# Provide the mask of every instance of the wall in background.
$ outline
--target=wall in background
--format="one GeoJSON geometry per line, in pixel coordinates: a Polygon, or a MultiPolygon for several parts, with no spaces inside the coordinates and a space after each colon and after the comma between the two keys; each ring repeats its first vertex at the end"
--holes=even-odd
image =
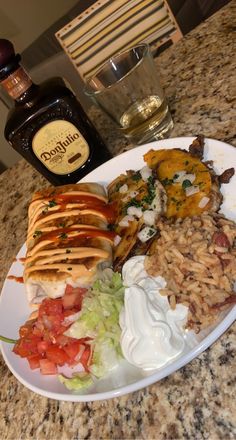
{"type": "Polygon", "coordinates": [[[4,137],[4,132],[6,117],[7,119],[8,109],[3,104],[1,100],[0,101],[0,174],[5,169],[12,166],[21,158],[19,154],[8,144],[4,137]]]}
{"type": "Polygon", "coordinates": [[[0,32],[1,38],[6,38],[11,39],[17,50],[21,52],[28,46],[44,31],[76,4],[79,0],[25,0],[21,1],[17,0],[0,0],[0,32]]]}
{"type": "MultiPolygon", "coordinates": [[[[0,38],[10,39],[15,46],[16,51],[21,53],[27,47],[55,22],[77,4],[79,0],[22,0],[8,0],[6,1],[0,0],[0,38]]],[[[4,137],[4,128],[8,111],[0,99],[0,172],[9,167],[13,166],[21,157],[9,146],[4,137]]]]}
{"type": "MultiPolygon", "coordinates": [[[[37,71],[37,79],[39,80],[51,75],[59,74],[62,66],[62,77],[69,70],[76,91],[80,85],[77,81],[75,74],[72,70],[72,65],[67,67],[65,59],[61,60],[62,51],[54,35],[56,31],[60,29],[67,23],[96,1],[95,0],[0,0],[0,38],[7,38],[12,40],[18,52],[22,52],[22,60],[27,69],[37,71]],[[58,54],[57,58],[53,59],[52,73],[46,64],[49,58],[54,56],[58,54]]],[[[230,1],[228,0],[167,0],[183,33],[187,33],[221,7],[230,1]]],[[[0,99],[0,172],[5,168],[12,166],[20,157],[7,143],[4,138],[3,133],[7,111],[0,99]]]]}

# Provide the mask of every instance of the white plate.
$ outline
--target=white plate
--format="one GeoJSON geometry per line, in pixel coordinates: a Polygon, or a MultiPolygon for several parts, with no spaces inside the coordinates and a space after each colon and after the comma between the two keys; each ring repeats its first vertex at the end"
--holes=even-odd
{"type": "MultiPolygon", "coordinates": [[[[12,345],[5,343],[1,343],[2,353],[6,363],[11,371],[19,381],[31,390],[39,394],[53,399],[76,402],[86,401],[101,400],[123,395],[140,389],[156,382],[169,375],[188,363],[206,349],[223,334],[226,329],[232,324],[236,317],[236,305],[229,311],[224,313],[215,325],[203,332],[197,336],[189,332],[186,337],[186,351],[174,361],[150,374],[129,365],[126,361],[122,361],[118,368],[112,371],[109,376],[96,382],[92,387],[81,394],[70,392],[60,383],[56,377],[40,375],[38,371],[31,371],[26,361],[12,353],[12,345]]],[[[113,179],[121,173],[128,169],[140,169],[144,164],[142,155],[151,148],[155,149],[166,148],[187,148],[194,138],[173,138],[144,145],[131,150],[112,159],[101,166],[88,175],[82,181],[93,181],[105,184],[113,179]]],[[[19,327],[25,322],[30,312],[25,295],[24,286],[13,281],[6,279],[3,287],[0,304],[0,334],[17,340],[19,327]]],[[[214,160],[214,168],[218,174],[236,163],[236,149],[225,143],[210,139],[206,139],[204,159],[214,160]]],[[[228,218],[236,220],[236,176],[234,176],[228,184],[222,186],[222,193],[224,197],[224,202],[222,206],[222,211],[228,218]]],[[[18,259],[25,255],[25,246],[23,246],[11,268],[9,274],[18,276],[22,275],[23,268],[18,259]]]]}

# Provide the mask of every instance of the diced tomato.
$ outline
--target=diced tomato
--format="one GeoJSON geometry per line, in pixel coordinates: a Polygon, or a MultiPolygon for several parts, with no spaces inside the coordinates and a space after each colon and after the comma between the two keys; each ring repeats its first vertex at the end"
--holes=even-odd
{"type": "MultiPolygon", "coordinates": [[[[78,297],[76,293],[72,293],[68,295],[65,295],[63,298],[63,306],[65,309],[69,309],[73,308],[76,304],[77,300],[78,302],[78,297]]],[[[79,301],[82,302],[80,299],[79,297],[79,301]]],[[[78,311],[79,309],[79,304],[78,306],[78,311]]]]}
{"type": "Polygon", "coordinates": [[[75,314],[79,312],[78,307],[72,307],[74,308],[66,309],[64,311],[64,319],[69,316],[75,314]]]}
{"type": "Polygon", "coordinates": [[[44,333],[45,330],[42,322],[38,320],[37,320],[34,325],[32,329],[32,333],[36,336],[38,336],[43,337],[44,333]]]}
{"type": "Polygon", "coordinates": [[[82,288],[76,287],[78,288],[74,288],[70,285],[67,285],[66,288],[65,294],[62,299],[63,305],[63,306],[65,309],[69,309],[75,307],[79,310],[81,309],[82,302],[85,294],[87,290],[86,288],[82,288]]]}
{"type": "Polygon", "coordinates": [[[55,340],[56,344],[59,345],[59,346],[64,348],[64,346],[70,342],[71,342],[72,338],[69,337],[62,334],[58,334],[60,335],[56,335],[55,340]]]}
{"type": "Polygon", "coordinates": [[[42,359],[41,355],[37,354],[33,354],[35,355],[28,356],[27,359],[29,363],[31,369],[36,369],[40,367],[40,360],[42,359]]]}
{"type": "Polygon", "coordinates": [[[64,350],[70,359],[70,361],[74,361],[79,352],[81,348],[81,344],[80,340],[76,340],[75,342],[73,339],[73,341],[64,346],[64,350]]]}
{"type": "Polygon", "coordinates": [[[45,339],[45,332],[47,340],[53,340],[52,335],[54,336],[57,334],[63,333],[68,327],[63,325],[64,317],[62,305],[62,300],[55,300],[47,299],[45,304],[42,305],[42,311],[40,306],[39,312],[39,316],[36,325],[37,330],[38,329],[39,333],[41,332],[44,339],[45,339]],[[55,301],[60,301],[58,307],[55,301]],[[50,304],[51,300],[53,302],[52,307],[50,304]]]}
{"type": "Polygon", "coordinates": [[[68,285],[66,286],[65,295],[73,293],[76,293],[81,296],[84,296],[88,289],[86,288],[78,287],[74,287],[68,284],[68,285]]]}
{"type": "Polygon", "coordinates": [[[65,364],[74,365],[80,361],[87,371],[92,355],[92,350],[88,344],[89,338],[77,339],[64,335],[71,323],[65,324],[65,318],[78,312],[81,308],[82,301],[87,289],[75,288],[68,285],[66,289],[66,293],[62,299],[45,299],[40,306],[37,319],[26,322],[20,329],[20,338],[15,345],[13,349],[14,353],[28,360],[31,369],[40,368],[41,374],[57,374],[57,367],[65,364]],[[77,358],[81,352],[81,359],[77,358]]]}
{"type": "Polygon", "coordinates": [[[63,306],[61,298],[55,299],[45,298],[39,308],[39,316],[46,315],[58,315],[62,314],[63,310],[63,306]]]}
{"type": "Polygon", "coordinates": [[[39,362],[40,366],[40,370],[41,374],[46,375],[53,375],[57,374],[57,367],[55,363],[47,359],[41,359],[39,362]]]}
{"type": "Polygon", "coordinates": [[[28,349],[25,347],[24,346],[24,341],[23,339],[19,339],[14,346],[13,351],[13,352],[21,357],[25,358],[26,357],[29,355],[28,349]]]}
{"type": "Polygon", "coordinates": [[[32,330],[32,328],[34,321],[27,321],[25,324],[20,327],[19,334],[21,338],[22,338],[29,334],[32,330]]]}
{"type": "Polygon", "coordinates": [[[21,357],[25,357],[29,356],[33,354],[37,354],[38,353],[37,348],[37,343],[38,343],[40,339],[36,337],[33,336],[35,335],[28,335],[24,338],[20,338],[15,345],[13,349],[14,353],[15,353],[21,356],[21,357]]]}
{"type": "Polygon", "coordinates": [[[45,353],[49,346],[49,342],[42,340],[38,342],[37,345],[37,349],[39,354],[45,353]]]}
{"type": "Polygon", "coordinates": [[[65,295],[71,294],[72,293],[74,289],[73,286],[72,286],[69,284],[66,285],[65,295]]]}
{"type": "Polygon", "coordinates": [[[66,353],[63,348],[61,348],[56,345],[52,345],[50,346],[49,346],[46,352],[46,358],[51,361],[58,365],[62,365],[66,363],[68,363],[69,359],[68,355],[66,353]]]}
{"type": "Polygon", "coordinates": [[[43,323],[45,328],[49,330],[54,330],[58,331],[60,328],[64,318],[62,314],[60,315],[44,315],[42,318],[43,323]]]}
{"type": "Polygon", "coordinates": [[[87,345],[80,359],[80,362],[83,366],[86,371],[88,371],[89,368],[88,368],[91,362],[92,354],[92,350],[90,346],[88,345],[87,345]]]}

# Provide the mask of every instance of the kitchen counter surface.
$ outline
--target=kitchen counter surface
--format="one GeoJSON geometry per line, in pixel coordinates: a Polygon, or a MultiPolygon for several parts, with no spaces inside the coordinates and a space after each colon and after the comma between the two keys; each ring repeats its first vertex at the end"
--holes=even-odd
{"type": "MultiPolygon", "coordinates": [[[[78,403],[61,402],[42,397],[28,390],[16,380],[0,356],[0,407],[1,411],[0,428],[0,439],[46,439],[50,440],[87,439],[236,439],[235,417],[236,409],[235,365],[234,361],[235,347],[236,323],[215,343],[197,358],[175,373],[155,384],[144,389],[122,397],[100,402],[78,403]]],[[[235,35],[236,1],[234,0],[179,42],[160,55],[157,60],[162,81],[174,120],[175,126],[171,136],[190,136],[202,133],[206,136],[228,142],[236,147],[235,126],[236,89],[235,84],[236,58],[236,40],[235,35]]],[[[22,159],[18,164],[3,173],[0,178],[1,230],[0,234],[1,252],[1,285],[17,252],[25,241],[27,222],[27,207],[33,192],[49,184],[22,159]]],[[[122,137],[113,130],[112,123],[108,122],[97,110],[91,109],[91,117],[114,153],[118,154],[133,147],[122,137]]]]}

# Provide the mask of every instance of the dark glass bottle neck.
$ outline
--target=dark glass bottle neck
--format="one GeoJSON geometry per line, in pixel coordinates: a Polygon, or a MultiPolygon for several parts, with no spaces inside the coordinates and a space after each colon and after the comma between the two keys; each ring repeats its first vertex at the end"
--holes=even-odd
{"type": "Polygon", "coordinates": [[[24,102],[27,96],[32,94],[32,93],[37,87],[32,81],[30,77],[23,68],[20,64],[16,63],[6,74],[5,78],[2,79],[1,84],[8,94],[12,98],[17,102],[24,102]]]}
{"type": "Polygon", "coordinates": [[[15,100],[16,104],[24,104],[28,102],[29,102],[29,106],[31,106],[31,101],[35,96],[39,88],[39,86],[33,83],[32,83],[30,87],[22,94],[17,98],[15,100]]]}

